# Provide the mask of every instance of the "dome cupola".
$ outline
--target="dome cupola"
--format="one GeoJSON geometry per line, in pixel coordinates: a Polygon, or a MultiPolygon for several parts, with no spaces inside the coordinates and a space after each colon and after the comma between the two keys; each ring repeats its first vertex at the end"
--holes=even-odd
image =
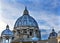
{"type": "Polygon", "coordinates": [[[16,22],[15,23],[14,28],[16,28],[22,26],[29,26],[34,27],[38,27],[38,25],[35,19],[29,15],[29,13],[26,6],[22,16],[18,18],[16,22]]]}
{"type": "Polygon", "coordinates": [[[3,31],[1,35],[4,36],[12,36],[13,34],[13,32],[9,29],[9,25],[7,25],[5,30],[3,31]]]}
{"type": "Polygon", "coordinates": [[[49,40],[51,38],[56,38],[57,36],[57,34],[53,28],[52,31],[49,36],[49,40]]]}
{"type": "Polygon", "coordinates": [[[25,7],[25,9],[23,13],[25,15],[29,14],[29,13],[27,9],[27,7],[25,7]]]}

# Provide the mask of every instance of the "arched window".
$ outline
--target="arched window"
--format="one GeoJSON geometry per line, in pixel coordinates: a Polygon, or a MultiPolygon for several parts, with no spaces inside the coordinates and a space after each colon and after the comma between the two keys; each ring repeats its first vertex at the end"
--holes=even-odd
{"type": "Polygon", "coordinates": [[[20,30],[17,30],[18,34],[20,34],[20,30]]]}
{"type": "Polygon", "coordinates": [[[30,35],[31,37],[33,33],[33,29],[30,29],[30,35]]]}
{"type": "Polygon", "coordinates": [[[23,33],[27,33],[27,30],[25,29],[23,29],[23,33]]]}
{"type": "Polygon", "coordinates": [[[38,30],[35,31],[38,32],[38,30]]]}
{"type": "Polygon", "coordinates": [[[30,36],[32,36],[32,32],[30,32],[30,36]]]}

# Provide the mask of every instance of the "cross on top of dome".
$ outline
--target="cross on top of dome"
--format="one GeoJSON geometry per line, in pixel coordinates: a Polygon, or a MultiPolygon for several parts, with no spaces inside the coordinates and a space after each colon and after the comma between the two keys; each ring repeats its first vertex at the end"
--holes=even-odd
{"type": "Polygon", "coordinates": [[[25,9],[23,13],[24,15],[28,15],[29,13],[26,6],[25,5],[25,9]]]}

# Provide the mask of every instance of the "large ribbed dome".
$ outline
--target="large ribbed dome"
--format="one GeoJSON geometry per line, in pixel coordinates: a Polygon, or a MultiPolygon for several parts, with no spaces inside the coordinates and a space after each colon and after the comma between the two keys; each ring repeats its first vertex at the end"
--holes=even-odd
{"type": "Polygon", "coordinates": [[[15,27],[25,26],[29,26],[38,27],[38,25],[34,18],[30,16],[28,11],[26,7],[23,14],[23,16],[19,17],[16,22],[14,26],[15,27]]]}

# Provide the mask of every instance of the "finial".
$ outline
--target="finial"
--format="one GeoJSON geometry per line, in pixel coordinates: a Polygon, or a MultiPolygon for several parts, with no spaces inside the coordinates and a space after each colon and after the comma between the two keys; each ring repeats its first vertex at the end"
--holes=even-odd
{"type": "Polygon", "coordinates": [[[7,24],[6,29],[9,29],[9,25],[8,26],[7,24]]]}
{"type": "Polygon", "coordinates": [[[27,10],[27,6],[25,6],[25,10],[27,10]]]}
{"type": "Polygon", "coordinates": [[[53,32],[56,30],[52,29],[52,33],[53,32]]]}
{"type": "Polygon", "coordinates": [[[29,14],[29,13],[26,6],[25,5],[25,9],[23,14],[25,15],[29,14]]]}
{"type": "Polygon", "coordinates": [[[54,32],[55,31],[53,26],[52,28],[52,32],[54,32]]]}

